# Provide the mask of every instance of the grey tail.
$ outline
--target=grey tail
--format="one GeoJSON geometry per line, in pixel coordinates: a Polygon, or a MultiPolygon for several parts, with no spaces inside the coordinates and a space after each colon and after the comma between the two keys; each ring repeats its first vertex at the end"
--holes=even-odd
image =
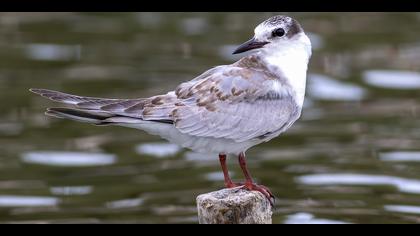
{"type": "MultiPolygon", "coordinates": [[[[99,125],[106,125],[113,124],[117,125],[122,124],[136,124],[146,122],[141,118],[145,102],[148,100],[143,98],[135,99],[111,99],[88,97],[73,95],[51,90],[41,89],[30,89],[30,91],[37,94],[54,101],[63,103],[76,107],[74,108],[48,108],[45,114],[51,116],[59,118],[63,118],[81,122],[99,125]]],[[[159,119],[155,120],[147,120],[149,121],[173,124],[173,120],[163,119],[159,119]]]]}
{"type": "Polygon", "coordinates": [[[109,122],[105,120],[114,116],[114,115],[106,112],[94,111],[86,110],[82,110],[71,108],[48,108],[45,114],[51,116],[59,118],[64,118],[76,121],[94,124],[98,125],[102,125],[109,124],[109,122]]]}

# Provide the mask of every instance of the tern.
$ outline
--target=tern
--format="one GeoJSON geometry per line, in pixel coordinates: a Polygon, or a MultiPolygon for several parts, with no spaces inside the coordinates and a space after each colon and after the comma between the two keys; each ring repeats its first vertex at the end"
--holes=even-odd
{"type": "Polygon", "coordinates": [[[182,83],[173,91],[147,98],[127,99],[112,99],[78,96],[45,89],[29,89],[33,92],[54,101],[70,105],[72,107],[47,108],[46,115],[99,125],[117,125],[141,130],[197,152],[213,153],[218,156],[224,176],[224,181],[227,188],[240,187],[252,191],[258,191],[265,195],[273,205],[274,196],[268,188],[253,181],[246,164],[245,153],[249,148],[272,139],[284,132],[300,117],[305,95],[306,79],[308,63],[312,53],[311,43],[298,21],[288,16],[279,15],[269,18],[256,27],[252,38],[238,47],[232,54],[237,54],[250,51],[247,55],[232,64],[213,67],[190,81],[182,83]],[[229,176],[225,158],[230,154],[237,156],[245,178],[245,183],[234,183],[229,176]]]}

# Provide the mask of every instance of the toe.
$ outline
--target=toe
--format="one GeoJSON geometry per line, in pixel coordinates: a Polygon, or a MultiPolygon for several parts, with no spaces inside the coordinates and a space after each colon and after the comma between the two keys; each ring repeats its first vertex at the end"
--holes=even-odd
{"type": "Polygon", "coordinates": [[[269,201],[272,207],[273,207],[275,202],[275,198],[271,191],[266,187],[265,186],[253,184],[245,183],[246,184],[242,187],[250,191],[257,191],[262,193],[269,201]]]}

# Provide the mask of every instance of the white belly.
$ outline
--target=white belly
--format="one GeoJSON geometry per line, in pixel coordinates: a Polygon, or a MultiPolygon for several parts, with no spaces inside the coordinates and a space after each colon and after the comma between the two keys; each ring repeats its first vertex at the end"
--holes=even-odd
{"type": "Polygon", "coordinates": [[[205,153],[213,153],[217,154],[219,153],[234,154],[236,155],[240,153],[245,151],[251,147],[263,142],[263,140],[251,140],[243,142],[236,142],[232,140],[223,138],[197,137],[184,134],[180,132],[171,124],[160,123],[147,121],[136,124],[120,124],[121,126],[143,130],[150,134],[154,135],[158,135],[172,143],[177,144],[185,148],[191,149],[196,152],[205,153]]]}

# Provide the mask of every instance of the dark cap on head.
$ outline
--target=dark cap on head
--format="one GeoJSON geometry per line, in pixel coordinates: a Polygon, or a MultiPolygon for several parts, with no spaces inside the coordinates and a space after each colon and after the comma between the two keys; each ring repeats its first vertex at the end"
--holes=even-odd
{"type": "Polygon", "coordinates": [[[289,39],[290,38],[297,34],[301,32],[303,32],[303,30],[301,26],[298,21],[290,17],[282,15],[277,15],[279,16],[273,16],[262,23],[268,26],[272,26],[283,25],[287,27],[286,35],[289,39]]]}

